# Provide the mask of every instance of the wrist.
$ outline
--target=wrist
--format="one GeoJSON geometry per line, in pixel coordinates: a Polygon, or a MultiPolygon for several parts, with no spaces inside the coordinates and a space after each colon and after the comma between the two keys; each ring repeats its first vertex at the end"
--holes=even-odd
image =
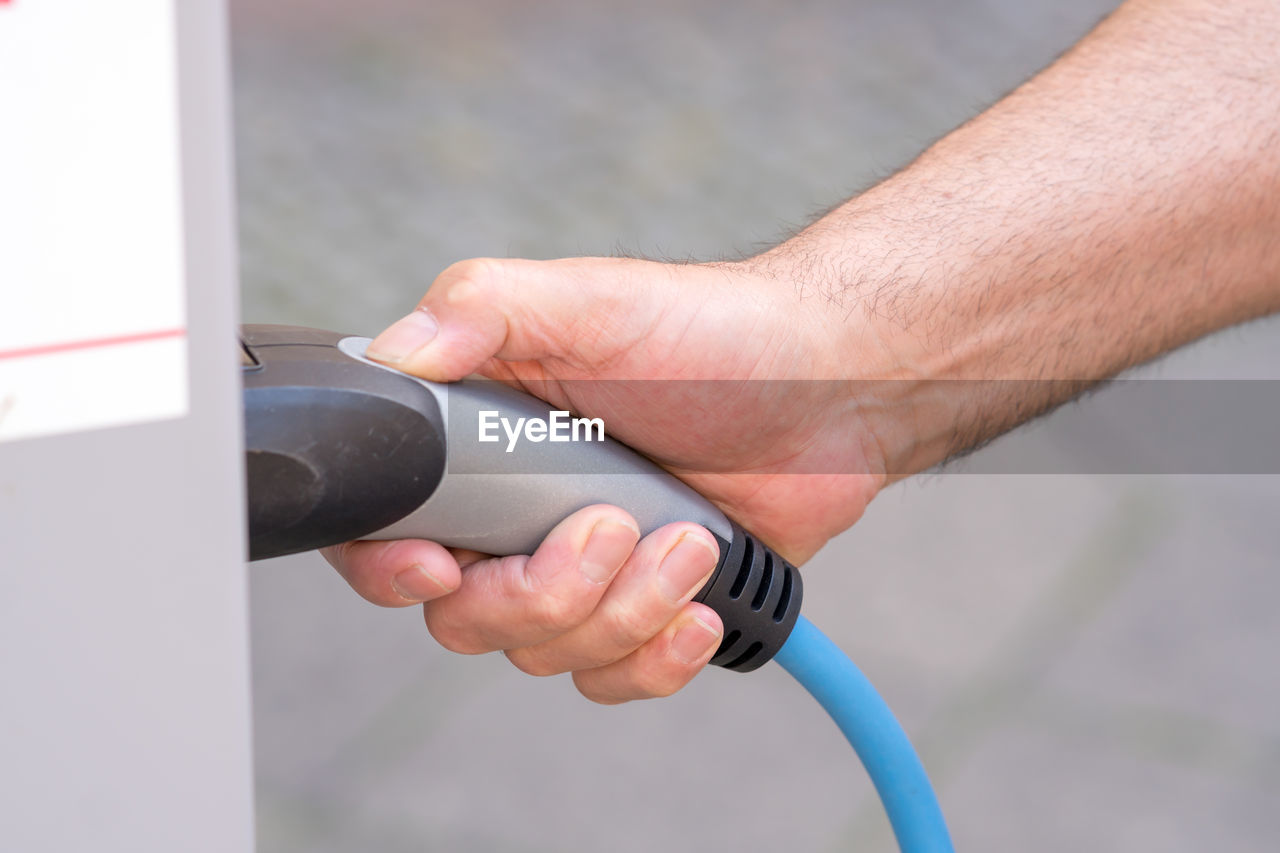
{"type": "Polygon", "coordinates": [[[873,468],[883,475],[886,483],[931,467],[954,452],[959,413],[968,404],[954,379],[973,376],[997,340],[969,323],[959,263],[945,255],[937,237],[916,232],[900,215],[890,216],[881,201],[886,184],[852,201],[788,241],[748,262],[797,297],[797,302],[811,317],[823,360],[834,366],[828,375],[842,379],[843,397],[833,403],[843,427],[856,422],[873,468]]]}

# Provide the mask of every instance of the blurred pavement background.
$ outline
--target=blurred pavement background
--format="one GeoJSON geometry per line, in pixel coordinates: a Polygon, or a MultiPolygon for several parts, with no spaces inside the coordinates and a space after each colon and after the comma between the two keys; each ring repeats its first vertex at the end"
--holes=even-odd
{"type": "MultiPolygon", "coordinates": [[[[546,257],[626,251],[671,258],[732,256],[780,238],[819,211],[904,165],[929,142],[986,106],[1081,37],[1114,3],[1001,0],[877,2],[612,2],[232,0],[244,318],[373,333],[409,309],[444,265],[472,255],[546,257]]],[[[807,613],[849,652],[877,684],[923,751],[961,851],[1274,850],[1280,837],[1280,618],[1280,476],[990,475],[964,472],[1003,450],[1000,441],[958,467],[895,486],[805,567],[807,613]]],[[[438,649],[422,627],[419,610],[383,611],[359,600],[317,556],[306,555],[254,566],[252,596],[258,814],[261,851],[419,851],[894,850],[889,831],[860,766],[821,711],[774,666],[747,677],[711,670],[673,699],[604,709],[579,698],[567,679],[522,676],[496,655],[464,659],[438,649]]],[[[1267,321],[1217,335],[1142,371],[1150,377],[1280,378],[1280,323],[1267,321]]],[[[1074,407],[1086,416],[1107,391],[1074,407]]]]}

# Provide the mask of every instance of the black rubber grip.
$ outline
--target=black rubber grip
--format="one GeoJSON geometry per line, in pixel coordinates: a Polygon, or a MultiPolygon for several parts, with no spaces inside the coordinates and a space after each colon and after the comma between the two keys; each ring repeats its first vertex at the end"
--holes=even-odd
{"type": "Polygon", "coordinates": [[[726,542],[717,536],[721,551],[721,559],[716,571],[694,600],[712,607],[723,619],[725,634],[722,643],[710,662],[734,671],[747,672],[757,669],[775,656],[790,635],[800,611],[802,596],[802,584],[799,571],[738,525],[733,524],[733,541],[726,542]]]}

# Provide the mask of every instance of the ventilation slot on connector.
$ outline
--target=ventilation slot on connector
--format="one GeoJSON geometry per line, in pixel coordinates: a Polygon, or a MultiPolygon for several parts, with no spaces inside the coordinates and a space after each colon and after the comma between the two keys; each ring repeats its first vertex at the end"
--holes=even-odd
{"type": "Polygon", "coordinates": [[[766,550],[764,554],[763,574],[751,603],[751,610],[760,611],[770,592],[773,579],[773,554],[766,550]]]}
{"type": "Polygon", "coordinates": [[[749,663],[763,648],[763,643],[756,641],[750,645],[747,651],[732,661],[724,665],[727,669],[736,670],[749,663]]]}
{"type": "Polygon", "coordinates": [[[780,623],[786,618],[790,603],[792,590],[794,569],[784,562],[784,574],[781,595],[773,613],[773,622],[780,623]]]}
{"type": "Polygon", "coordinates": [[[744,541],[744,549],[737,575],[729,592],[729,597],[736,600],[740,597],[746,586],[750,577],[753,566],[753,543],[749,537],[744,541]]]}
{"type": "Polygon", "coordinates": [[[732,630],[723,639],[714,657],[717,658],[723,655],[731,649],[737,643],[741,636],[741,631],[737,630],[732,630]]]}

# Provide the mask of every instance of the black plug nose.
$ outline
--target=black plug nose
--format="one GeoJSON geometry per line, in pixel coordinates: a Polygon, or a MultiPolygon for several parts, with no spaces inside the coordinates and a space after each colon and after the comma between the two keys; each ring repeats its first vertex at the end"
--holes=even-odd
{"type": "Polygon", "coordinates": [[[414,380],[352,359],[333,346],[344,336],[288,327],[245,326],[243,372],[250,559],[255,560],[315,549],[368,535],[404,517],[428,499],[444,475],[445,441],[441,416],[434,398],[414,380]]]}

